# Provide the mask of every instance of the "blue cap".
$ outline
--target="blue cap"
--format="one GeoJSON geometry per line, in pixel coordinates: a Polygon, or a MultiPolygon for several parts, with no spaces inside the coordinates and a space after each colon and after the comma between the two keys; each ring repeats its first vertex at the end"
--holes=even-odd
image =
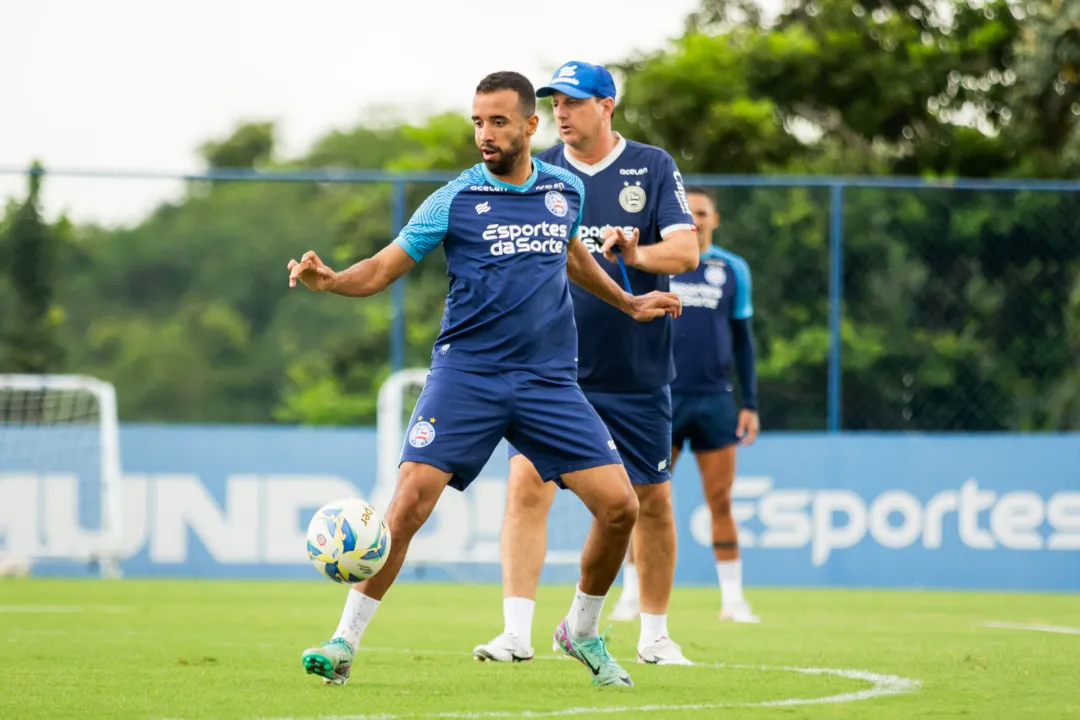
{"type": "Polygon", "coordinates": [[[547,97],[556,92],[561,92],[571,97],[582,99],[593,97],[604,98],[608,97],[615,98],[616,92],[614,81],[611,74],[602,66],[578,61],[571,61],[564,64],[557,69],[550,83],[536,91],[537,97],[547,97]]]}

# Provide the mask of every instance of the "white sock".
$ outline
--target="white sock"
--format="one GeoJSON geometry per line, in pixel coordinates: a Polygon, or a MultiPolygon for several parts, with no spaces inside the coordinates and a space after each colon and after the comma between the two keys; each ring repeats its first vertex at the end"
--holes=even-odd
{"type": "Polygon", "coordinates": [[[525,646],[531,646],[531,630],[535,605],[535,601],[530,599],[517,597],[511,597],[503,599],[504,625],[504,633],[515,635],[525,646]]]}
{"type": "Polygon", "coordinates": [[[595,596],[584,594],[578,586],[575,592],[575,596],[568,617],[570,634],[576,638],[589,637],[597,637],[599,633],[599,619],[606,596],[595,596]]]}
{"type": "Polygon", "coordinates": [[[620,602],[627,602],[635,604],[639,603],[639,577],[636,565],[632,564],[626,564],[623,568],[623,587],[620,602]]]}
{"type": "Polygon", "coordinates": [[[652,614],[642,613],[640,616],[641,624],[639,640],[639,649],[644,647],[663,637],[668,637],[667,620],[667,614],[652,614]]]}
{"type": "Polygon", "coordinates": [[[730,561],[718,561],[716,564],[723,605],[735,604],[744,602],[742,587],[742,571],[741,560],[737,559],[730,561]]]}
{"type": "Polygon", "coordinates": [[[344,638],[349,645],[356,651],[363,634],[379,606],[380,601],[373,599],[354,589],[350,589],[339,625],[332,638],[344,638]]]}

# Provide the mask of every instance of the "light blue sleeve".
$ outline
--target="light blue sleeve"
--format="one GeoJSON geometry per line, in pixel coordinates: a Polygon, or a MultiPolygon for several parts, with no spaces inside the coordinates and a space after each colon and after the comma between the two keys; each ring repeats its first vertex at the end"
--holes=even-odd
{"type": "Polygon", "coordinates": [[[437,247],[445,237],[448,231],[451,202],[461,186],[457,183],[452,183],[441,188],[428,197],[415,212],[394,242],[406,252],[414,261],[418,262],[437,247]]]}
{"type": "Polygon", "coordinates": [[[735,274],[737,284],[736,293],[732,307],[732,318],[738,320],[750,318],[753,314],[753,308],[751,298],[751,287],[752,283],[749,265],[744,259],[738,256],[733,255],[728,258],[729,266],[735,274]]]}
{"type": "Polygon", "coordinates": [[[569,238],[573,238],[577,236],[579,232],[582,223],[585,204],[585,188],[583,182],[574,175],[573,180],[576,182],[572,184],[579,193],[579,210],[570,231],[569,238]]]}

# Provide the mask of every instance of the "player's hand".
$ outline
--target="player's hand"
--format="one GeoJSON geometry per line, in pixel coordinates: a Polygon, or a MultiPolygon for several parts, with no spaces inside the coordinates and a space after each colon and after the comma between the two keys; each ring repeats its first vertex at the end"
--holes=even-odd
{"type": "Polygon", "coordinates": [[[613,227],[606,230],[603,236],[604,243],[601,248],[602,255],[610,262],[617,262],[616,250],[621,253],[627,265],[634,267],[637,261],[637,252],[640,233],[636,227],[629,238],[621,227],[613,227]]]}
{"type": "Polygon", "coordinates": [[[287,268],[290,272],[289,279],[289,288],[295,287],[298,280],[310,290],[318,292],[329,291],[333,287],[336,277],[336,273],[322,262],[314,251],[307,251],[298,263],[295,259],[289,261],[287,268]]]}
{"type": "Polygon", "coordinates": [[[740,445],[750,445],[755,441],[760,431],[760,422],[758,412],[748,409],[742,409],[739,414],[737,429],[737,433],[740,445]]]}
{"type": "Polygon", "coordinates": [[[676,294],[668,292],[653,291],[643,295],[630,297],[629,315],[639,322],[646,322],[665,315],[675,318],[681,315],[682,308],[680,299],[676,294]]]}

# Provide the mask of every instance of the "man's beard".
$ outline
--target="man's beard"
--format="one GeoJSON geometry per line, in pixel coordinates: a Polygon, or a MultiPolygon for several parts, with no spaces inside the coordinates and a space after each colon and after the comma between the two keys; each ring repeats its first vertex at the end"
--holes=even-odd
{"type": "Polygon", "coordinates": [[[489,171],[494,175],[506,175],[510,174],[522,153],[523,143],[519,141],[510,143],[505,149],[492,145],[485,145],[484,149],[489,150],[493,150],[498,153],[489,159],[484,159],[485,165],[489,171]]]}

